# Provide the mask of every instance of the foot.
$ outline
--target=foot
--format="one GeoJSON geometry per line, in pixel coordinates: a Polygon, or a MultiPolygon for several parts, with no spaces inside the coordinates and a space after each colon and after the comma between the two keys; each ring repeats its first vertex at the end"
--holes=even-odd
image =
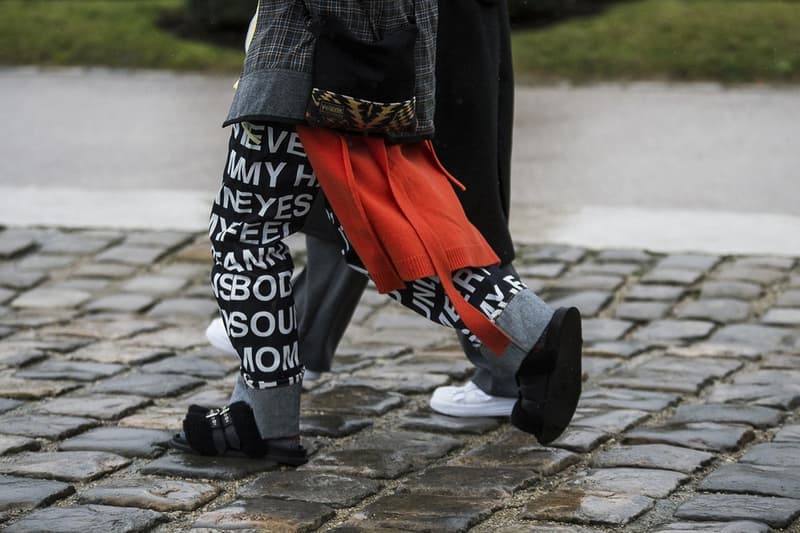
{"type": "Polygon", "coordinates": [[[244,402],[235,402],[218,410],[194,405],[190,406],[183,423],[183,431],[174,435],[169,444],[174,448],[186,452],[209,456],[217,456],[262,458],[282,464],[297,466],[307,462],[307,454],[305,448],[300,444],[299,439],[261,439],[251,407],[244,402]]]}
{"type": "Polygon", "coordinates": [[[455,417],[480,417],[509,416],[517,399],[488,395],[476,386],[473,382],[469,381],[463,386],[454,386],[438,387],[434,392],[430,400],[430,407],[436,412],[455,417]]]}
{"type": "MultiPolygon", "coordinates": [[[[229,338],[221,318],[215,318],[208,326],[205,333],[207,339],[211,345],[227,354],[234,355],[238,355],[229,338]]],[[[321,372],[314,371],[306,369],[303,377],[304,381],[315,381],[321,377],[321,372]]]]}
{"type": "Polygon", "coordinates": [[[517,380],[519,387],[519,396],[513,408],[511,419],[512,424],[523,431],[533,434],[541,444],[547,444],[558,438],[565,430],[573,416],[580,396],[582,380],[581,359],[582,340],[581,319],[578,309],[574,308],[561,308],[556,311],[541,339],[528,355],[517,373],[517,380]]]}

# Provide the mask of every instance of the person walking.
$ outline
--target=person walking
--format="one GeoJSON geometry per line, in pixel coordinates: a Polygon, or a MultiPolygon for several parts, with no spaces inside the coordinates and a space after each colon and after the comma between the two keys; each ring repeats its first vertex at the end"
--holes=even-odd
{"type": "Polygon", "coordinates": [[[210,455],[243,453],[251,457],[267,457],[286,464],[300,464],[306,456],[298,441],[300,387],[303,371],[297,352],[297,330],[290,278],[293,263],[283,240],[302,226],[320,183],[332,208],[331,221],[340,225],[350,259],[361,259],[378,289],[427,318],[464,332],[482,353],[496,358],[516,380],[518,396],[511,417],[511,423],[547,444],[561,434],[571,419],[580,393],[581,322],[577,308],[553,310],[524,285],[509,267],[500,266],[500,259],[466,217],[449,183],[458,181],[440,165],[427,138],[433,135],[433,113],[436,7],[435,1],[260,1],[255,35],[226,124],[231,126],[228,159],[209,223],[213,257],[212,285],[231,340],[241,359],[241,374],[229,405],[217,411],[191,405],[183,424],[184,432],[172,439],[176,447],[210,455]],[[375,103],[328,92],[323,85],[343,75],[338,61],[326,78],[316,74],[327,63],[319,60],[325,42],[332,56],[350,49],[363,50],[364,64],[356,59],[355,72],[372,73],[369,60],[389,54],[388,68],[385,102],[401,103],[397,106],[377,105],[378,116],[359,116],[363,110],[375,111],[375,103]],[[335,131],[323,123],[327,112],[334,112],[333,127],[382,123],[388,115],[393,129],[381,137],[335,131]],[[401,102],[394,91],[408,76],[395,70],[411,63],[413,96],[401,102]],[[412,60],[402,52],[411,41],[412,60]]]}

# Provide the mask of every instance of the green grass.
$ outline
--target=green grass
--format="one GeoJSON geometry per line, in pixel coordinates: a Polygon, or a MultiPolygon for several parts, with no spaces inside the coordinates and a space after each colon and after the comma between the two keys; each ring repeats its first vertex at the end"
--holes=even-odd
{"type": "Polygon", "coordinates": [[[0,65],[99,65],[123,68],[145,68],[212,71],[236,71],[241,68],[243,56],[241,51],[177,37],[158,27],[157,22],[164,12],[178,10],[182,4],[182,0],[0,0],[0,65]]]}
{"type": "MultiPolygon", "coordinates": [[[[516,73],[521,81],[569,80],[577,82],[604,80],[714,80],[728,83],[751,82],[800,82],[800,0],[631,0],[618,2],[595,16],[571,19],[543,28],[515,31],[513,38],[516,73]]],[[[164,12],[177,12],[184,0],[0,0],[0,65],[102,65],[114,67],[212,71],[239,71],[242,59],[240,50],[177,37],[157,25],[164,12]]]]}
{"type": "Polygon", "coordinates": [[[575,81],[664,79],[669,80],[713,80],[725,83],[756,82],[800,82],[800,2],[769,0],[640,0],[616,3],[599,15],[569,20],[546,28],[514,32],[513,43],[516,69],[521,80],[568,80],[575,81]]]}

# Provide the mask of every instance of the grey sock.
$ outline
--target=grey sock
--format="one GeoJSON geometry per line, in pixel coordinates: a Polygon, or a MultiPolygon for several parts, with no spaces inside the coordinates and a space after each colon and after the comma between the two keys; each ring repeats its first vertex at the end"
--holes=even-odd
{"type": "Polygon", "coordinates": [[[510,375],[515,376],[525,358],[542,335],[554,314],[554,310],[529,289],[525,289],[513,297],[495,321],[498,326],[510,335],[512,341],[500,358],[485,347],[481,347],[486,359],[490,361],[493,368],[492,372],[498,375],[510,375]]]}
{"type": "Polygon", "coordinates": [[[299,421],[301,384],[265,389],[255,389],[247,387],[240,375],[231,396],[231,403],[238,401],[244,401],[252,408],[257,426],[263,439],[275,439],[299,436],[299,421]]]}

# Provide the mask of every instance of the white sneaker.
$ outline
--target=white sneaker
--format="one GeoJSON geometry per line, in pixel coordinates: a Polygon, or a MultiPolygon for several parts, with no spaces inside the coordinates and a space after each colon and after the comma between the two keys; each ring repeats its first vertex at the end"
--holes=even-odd
{"type": "MultiPolygon", "coordinates": [[[[228,336],[221,318],[215,318],[208,326],[205,332],[207,339],[211,345],[227,354],[234,355],[238,355],[228,336]]],[[[304,376],[304,381],[315,381],[321,377],[321,373],[306,369],[304,376]]]]}
{"type": "Polygon", "coordinates": [[[452,386],[438,387],[430,398],[430,407],[436,412],[455,417],[479,417],[510,416],[516,399],[489,395],[478,388],[473,382],[469,381],[463,386],[452,386]]]}
{"type": "Polygon", "coordinates": [[[215,318],[208,326],[205,333],[207,339],[211,345],[227,354],[234,355],[238,355],[229,338],[221,318],[215,318]]]}

